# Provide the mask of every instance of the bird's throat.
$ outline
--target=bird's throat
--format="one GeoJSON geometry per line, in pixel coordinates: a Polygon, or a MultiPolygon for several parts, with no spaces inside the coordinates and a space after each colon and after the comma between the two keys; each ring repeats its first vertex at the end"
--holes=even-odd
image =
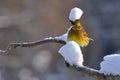
{"type": "Polygon", "coordinates": [[[72,28],[74,30],[80,30],[81,29],[81,25],[79,21],[75,21],[72,28]]]}

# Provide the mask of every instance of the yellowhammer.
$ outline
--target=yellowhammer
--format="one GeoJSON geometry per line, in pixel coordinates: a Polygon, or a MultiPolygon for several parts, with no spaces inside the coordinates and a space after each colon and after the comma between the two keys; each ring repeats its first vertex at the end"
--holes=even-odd
{"type": "Polygon", "coordinates": [[[74,41],[80,45],[82,47],[87,46],[89,42],[89,40],[93,40],[89,38],[88,38],[87,34],[83,27],[82,26],[79,21],[80,18],[83,13],[81,9],[75,7],[75,8],[72,9],[70,13],[69,18],[72,24],[72,26],[70,30],[68,32],[67,41],[74,41]]]}

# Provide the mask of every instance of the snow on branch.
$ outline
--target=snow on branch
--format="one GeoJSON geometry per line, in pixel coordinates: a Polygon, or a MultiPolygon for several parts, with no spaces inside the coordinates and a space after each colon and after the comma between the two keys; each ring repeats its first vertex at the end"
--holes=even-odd
{"type": "MultiPolygon", "coordinates": [[[[68,67],[74,69],[78,71],[82,74],[93,77],[99,80],[120,80],[120,76],[119,75],[105,74],[98,71],[100,70],[96,70],[85,66],[71,65],[70,63],[70,67],[68,67]]],[[[55,38],[49,37],[51,38],[46,38],[41,40],[30,42],[16,43],[10,43],[6,49],[4,50],[0,50],[0,53],[9,53],[9,51],[17,48],[18,47],[32,47],[43,44],[44,43],[52,42],[56,43],[65,44],[67,43],[63,40],[62,40],[55,38]]]]}

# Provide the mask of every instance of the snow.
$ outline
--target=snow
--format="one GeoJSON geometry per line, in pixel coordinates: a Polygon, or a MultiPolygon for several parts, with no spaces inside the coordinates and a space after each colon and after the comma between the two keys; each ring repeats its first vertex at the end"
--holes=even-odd
{"type": "Polygon", "coordinates": [[[49,38],[44,38],[44,40],[53,39],[53,37],[47,37],[49,38]]]}
{"type": "Polygon", "coordinates": [[[83,13],[83,12],[80,8],[74,7],[76,8],[71,9],[69,16],[69,20],[73,21],[74,23],[75,20],[79,20],[81,17],[83,13]]]}
{"type": "Polygon", "coordinates": [[[70,28],[68,28],[67,32],[63,34],[61,36],[57,36],[54,38],[58,40],[62,40],[66,42],[67,42],[67,38],[69,30],[73,27],[71,25],[70,28]]]}
{"type": "Polygon", "coordinates": [[[55,39],[60,40],[67,41],[67,37],[68,33],[66,33],[60,36],[56,36],[55,39]]]}
{"type": "Polygon", "coordinates": [[[77,43],[73,41],[69,41],[71,42],[68,42],[63,46],[60,48],[59,53],[64,57],[65,61],[66,61],[71,65],[83,66],[83,60],[84,62],[82,53],[81,49],[77,43]]]}
{"type": "Polygon", "coordinates": [[[101,73],[107,74],[120,75],[120,61],[119,63],[120,59],[120,54],[111,54],[113,55],[108,55],[104,57],[104,62],[103,60],[100,64],[101,69],[100,70],[101,73]]]}

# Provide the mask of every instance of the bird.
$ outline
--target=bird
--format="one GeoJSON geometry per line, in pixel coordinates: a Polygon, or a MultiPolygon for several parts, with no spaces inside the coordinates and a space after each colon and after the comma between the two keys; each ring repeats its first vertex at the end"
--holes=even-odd
{"type": "Polygon", "coordinates": [[[90,38],[89,38],[85,30],[81,24],[80,22],[80,18],[83,13],[82,10],[76,7],[72,9],[69,16],[69,19],[72,25],[70,29],[68,30],[67,41],[74,41],[80,45],[82,47],[86,47],[89,43],[90,40],[94,40],[90,38]]]}

